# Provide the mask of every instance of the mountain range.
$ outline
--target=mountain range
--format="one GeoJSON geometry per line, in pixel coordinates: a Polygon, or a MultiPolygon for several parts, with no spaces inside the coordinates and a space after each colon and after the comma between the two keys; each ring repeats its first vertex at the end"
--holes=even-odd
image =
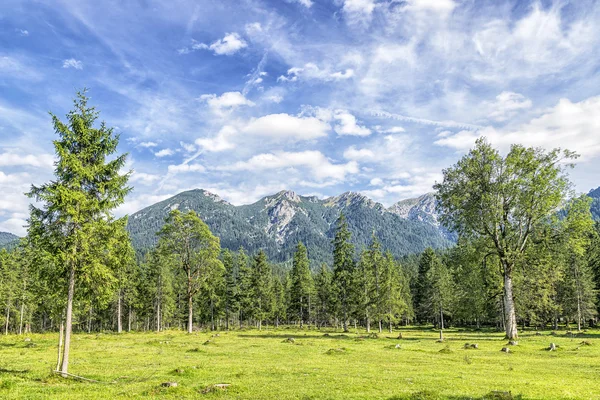
{"type": "Polygon", "coordinates": [[[251,253],[263,248],[271,260],[283,263],[291,258],[297,243],[301,241],[307,246],[311,260],[318,262],[332,262],[332,241],[338,216],[343,212],[353,235],[352,240],[358,251],[369,244],[374,233],[384,246],[397,256],[420,252],[427,247],[441,248],[451,245],[454,239],[452,235],[440,227],[435,209],[435,199],[433,194],[427,194],[415,199],[401,201],[388,208],[359,193],[347,192],[340,195],[323,199],[313,196],[303,196],[291,191],[282,191],[249,205],[235,206],[208,191],[198,189],[184,192],[139,211],[130,216],[128,226],[134,247],[138,250],[150,249],[157,241],[156,233],[160,228],[169,212],[174,209],[196,211],[216,235],[220,237],[222,247],[236,250],[241,246],[251,253]]]}
{"type": "MultiPolygon", "coordinates": [[[[441,226],[435,207],[435,196],[430,193],[411,199],[402,200],[387,208],[363,195],[355,192],[347,192],[340,195],[323,199],[313,196],[302,196],[290,191],[283,191],[263,198],[253,204],[236,206],[205,190],[197,189],[180,193],[170,198],[140,210],[129,217],[128,227],[134,247],[141,253],[155,246],[157,239],[156,233],[161,228],[168,213],[174,209],[196,211],[209,226],[214,234],[220,237],[222,247],[234,250],[244,247],[250,254],[263,248],[271,260],[277,262],[284,262],[291,259],[296,244],[301,241],[307,246],[311,260],[315,262],[332,262],[332,241],[336,221],[341,211],[345,215],[352,233],[352,240],[358,251],[369,244],[374,233],[381,242],[384,248],[390,250],[396,257],[420,252],[427,247],[440,248],[452,245],[456,237],[441,226]]],[[[591,211],[595,221],[600,221],[600,187],[587,193],[592,199],[591,211]]],[[[16,235],[0,231],[0,247],[13,247],[18,239],[16,235]]]]}

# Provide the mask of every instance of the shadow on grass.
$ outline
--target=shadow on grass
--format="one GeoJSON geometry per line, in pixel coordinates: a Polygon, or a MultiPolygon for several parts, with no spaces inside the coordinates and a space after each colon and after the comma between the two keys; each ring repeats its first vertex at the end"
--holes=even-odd
{"type": "Polygon", "coordinates": [[[0,368],[0,374],[6,373],[7,374],[25,374],[31,371],[29,370],[16,370],[10,369],[0,368]]]}
{"type": "Polygon", "coordinates": [[[17,344],[15,343],[0,343],[0,347],[13,347],[17,344]]]}
{"type": "Polygon", "coordinates": [[[236,335],[240,337],[251,338],[255,338],[257,339],[262,338],[285,339],[292,337],[296,340],[305,339],[327,339],[348,340],[352,340],[356,338],[356,335],[352,334],[326,334],[318,335],[314,334],[308,335],[276,334],[271,333],[269,334],[242,334],[236,335]]]}

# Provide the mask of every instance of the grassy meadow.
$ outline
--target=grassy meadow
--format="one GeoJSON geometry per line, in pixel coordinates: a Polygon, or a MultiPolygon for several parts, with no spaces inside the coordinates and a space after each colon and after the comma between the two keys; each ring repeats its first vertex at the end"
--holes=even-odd
{"type": "Polygon", "coordinates": [[[600,331],[591,331],[575,336],[559,331],[554,335],[550,332],[523,332],[517,346],[508,346],[501,332],[447,330],[445,343],[437,343],[437,331],[407,328],[400,331],[404,338],[398,339],[398,331],[370,337],[363,331],[347,333],[310,329],[284,329],[246,330],[214,333],[200,332],[190,335],[177,331],[156,333],[94,334],[76,334],[72,345],[70,372],[102,382],[96,383],[61,378],[50,373],[56,361],[57,334],[8,335],[0,337],[0,399],[62,399],[149,398],[314,399],[451,399],[508,398],[504,392],[511,392],[514,398],[533,399],[600,399],[600,331]],[[559,346],[556,352],[545,350],[552,342],[559,346]],[[177,382],[177,387],[161,387],[162,382],[177,382]],[[476,343],[479,349],[465,349],[465,343],[476,343]],[[210,386],[223,383],[231,385],[224,390],[210,386]],[[504,346],[512,348],[509,354],[500,351],[504,346]]]}

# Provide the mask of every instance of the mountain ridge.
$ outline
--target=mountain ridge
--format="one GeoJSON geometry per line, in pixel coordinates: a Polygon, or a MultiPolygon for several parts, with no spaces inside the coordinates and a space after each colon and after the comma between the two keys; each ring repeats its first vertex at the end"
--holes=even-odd
{"type": "Polygon", "coordinates": [[[353,241],[358,251],[369,244],[373,232],[388,250],[397,256],[418,252],[429,246],[439,248],[451,245],[452,239],[436,225],[437,217],[434,207],[423,208],[423,205],[431,205],[435,200],[432,194],[424,195],[407,216],[397,215],[381,204],[358,192],[348,192],[322,199],[315,196],[304,196],[290,190],[284,190],[262,198],[251,204],[235,206],[222,199],[217,195],[200,188],[184,192],[145,208],[130,216],[128,228],[135,248],[141,252],[156,244],[156,235],[169,211],[176,208],[184,212],[191,209],[197,212],[215,234],[220,236],[223,248],[236,249],[242,246],[252,253],[262,247],[273,261],[282,262],[289,260],[298,241],[302,241],[309,249],[311,259],[316,262],[331,262],[331,243],[337,218],[343,211],[353,234],[353,241]]]}

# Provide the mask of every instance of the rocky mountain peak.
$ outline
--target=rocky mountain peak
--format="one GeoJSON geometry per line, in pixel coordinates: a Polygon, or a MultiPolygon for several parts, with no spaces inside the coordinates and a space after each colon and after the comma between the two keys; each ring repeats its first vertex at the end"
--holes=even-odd
{"type": "Polygon", "coordinates": [[[344,208],[349,206],[361,204],[370,208],[383,208],[382,204],[377,203],[370,199],[366,196],[360,193],[356,192],[349,191],[337,196],[332,197],[325,199],[325,205],[328,206],[344,208]]]}
{"type": "Polygon", "coordinates": [[[416,198],[402,200],[396,203],[389,208],[388,211],[404,219],[426,222],[439,228],[439,216],[436,210],[436,201],[434,193],[428,193],[416,198]]]}

